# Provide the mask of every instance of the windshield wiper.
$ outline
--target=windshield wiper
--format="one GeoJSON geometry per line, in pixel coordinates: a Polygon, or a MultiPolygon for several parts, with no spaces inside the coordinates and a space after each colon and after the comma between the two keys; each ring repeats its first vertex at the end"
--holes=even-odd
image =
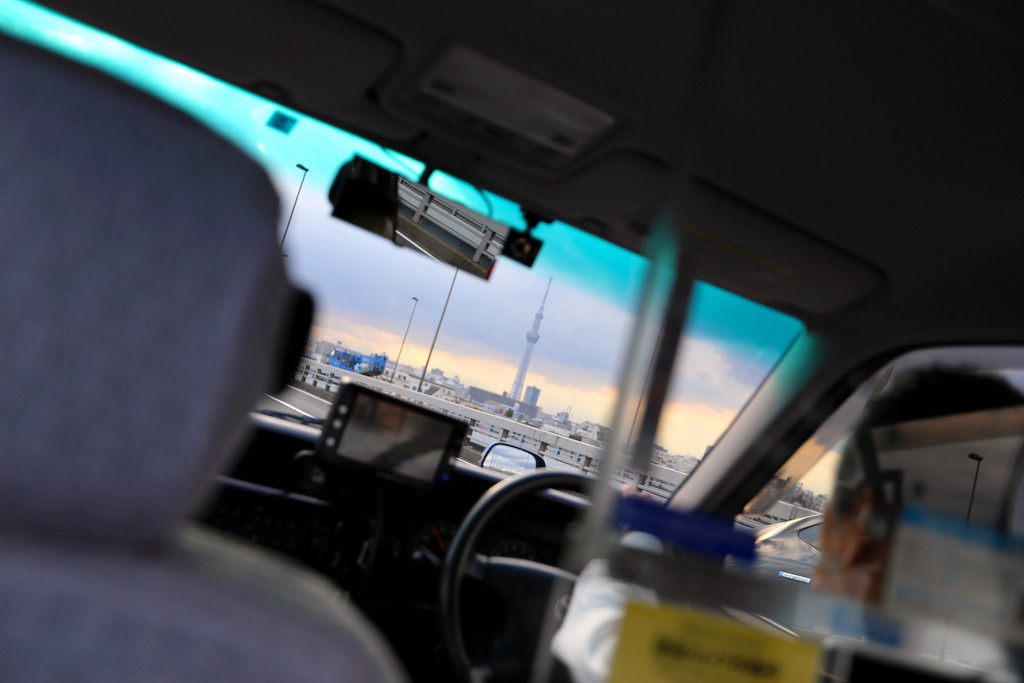
{"type": "Polygon", "coordinates": [[[266,409],[258,410],[260,414],[296,422],[304,425],[317,426],[323,426],[324,419],[309,416],[299,415],[282,411],[266,409]]]}

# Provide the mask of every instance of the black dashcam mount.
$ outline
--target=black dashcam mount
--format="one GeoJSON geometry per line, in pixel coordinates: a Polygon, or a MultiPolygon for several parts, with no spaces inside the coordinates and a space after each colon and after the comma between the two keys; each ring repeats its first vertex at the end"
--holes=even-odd
{"type": "Polygon", "coordinates": [[[532,231],[539,222],[547,222],[538,215],[523,208],[522,212],[526,223],[526,231],[521,231],[511,228],[503,246],[501,254],[528,267],[532,266],[542,245],[540,240],[532,236],[532,231]]]}

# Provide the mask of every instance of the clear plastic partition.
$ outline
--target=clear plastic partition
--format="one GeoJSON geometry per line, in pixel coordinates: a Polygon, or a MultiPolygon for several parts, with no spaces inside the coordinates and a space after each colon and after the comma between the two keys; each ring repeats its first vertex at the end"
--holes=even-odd
{"type": "Polygon", "coordinates": [[[672,511],[635,495],[620,498],[612,511],[603,552],[585,568],[553,646],[555,656],[576,680],[725,681],[1020,680],[1024,634],[1024,398],[1024,349],[974,347],[925,350],[905,355],[875,373],[803,444],[734,521],[672,511]]]}

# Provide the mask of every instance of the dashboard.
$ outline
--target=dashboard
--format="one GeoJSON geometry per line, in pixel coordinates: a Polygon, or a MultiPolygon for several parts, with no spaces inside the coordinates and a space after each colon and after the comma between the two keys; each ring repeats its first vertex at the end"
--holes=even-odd
{"type": "MultiPolygon", "coordinates": [[[[416,672],[436,668],[436,602],[442,560],[465,515],[487,489],[504,479],[499,474],[460,460],[428,488],[406,480],[385,478],[372,469],[345,466],[313,455],[321,430],[254,413],[254,436],[233,468],[218,479],[218,488],[197,521],[231,535],[240,537],[286,555],[329,577],[373,619],[393,644],[415,679],[424,680],[416,672]]],[[[574,494],[548,491],[509,507],[489,524],[476,547],[478,553],[558,564],[568,530],[586,506],[586,500],[574,494]]],[[[472,602],[487,610],[487,595],[474,595],[472,602]]],[[[487,634],[474,634],[485,641],[487,634]]]]}

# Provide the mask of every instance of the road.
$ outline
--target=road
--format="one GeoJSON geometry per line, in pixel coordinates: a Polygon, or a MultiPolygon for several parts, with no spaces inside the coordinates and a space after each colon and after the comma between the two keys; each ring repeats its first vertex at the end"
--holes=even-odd
{"type": "Polygon", "coordinates": [[[275,396],[265,395],[255,408],[259,410],[266,410],[279,411],[301,416],[320,418],[324,418],[330,410],[332,401],[305,390],[289,385],[275,396]]]}

